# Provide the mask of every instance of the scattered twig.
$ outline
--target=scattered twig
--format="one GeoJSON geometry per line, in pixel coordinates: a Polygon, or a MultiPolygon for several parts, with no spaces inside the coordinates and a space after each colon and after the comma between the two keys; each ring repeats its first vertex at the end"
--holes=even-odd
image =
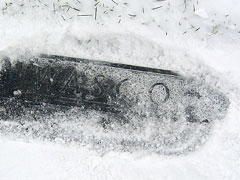
{"type": "Polygon", "coordinates": [[[195,31],[197,31],[201,28],[199,26],[195,31]]]}
{"type": "Polygon", "coordinates": [[[95,21],[97,18],[97,6],[95,9],[95,21]]]}
{"type": "Polygon", "coordinates": [[[70,9],[77,10],[75,11],[80,11],[80,9],[75,8],[69,5],[62,5],[62,7],[68,7],[67,11],[70,9]]]}
{"type": "Polygon", "coordinates": [[[185,12],[187,7],[187,3],[186,0],[184,0],[184,12],[185,12]]]}
{"type": "Polygon", "coordinates": [[[94,6],[96,7],[100,2],[100,1],[96,3],[95,4],[94,6]]]}
{"type": "Polygon", "coordinates": [[[55,4],[54,2],[53,5],[54,13],[56,13],[55,4]]]}
{"type": "Polygon", "coordinates": [[[72,8],[73,10],[80,11],[80,10],[76,8],[72,8]]]}
{"type": "Polygon", "coordinates": [[[113,0],[111,1],[117,5],[119,4],[113,0]]]}
{"type": "Polygon", "coordinates": [[[212,35],[215,34],[219,33],[218,32],[218,26],[214,26],[212,30],[212,35]]]}
{"type": "Polygon", "coordinates": [[[80,15],[76,15],[79,16],[83,17],[92,16],[92,14],[82,14],[80,15]]]}
{"type": "Polygon", "coordinates": [[[65,20],[65,19],[63,15],[60,16],[63,18],[64,22],[65,20]]]}
{"type": "Polygon", "coordinates": [[[151,9],[154,10],[164,7],[162,6],[159,6],[157,7],[151,9]]]}
{"type": "Polygon", "coordinates": [[[136,17],[136,15],[134,14],[127,14],[132,17],[136,17]]]}
{"type": "Polygon", "coordinates": [[[80,4],[82,3],[78,0],[75,0],[80,4]]]}

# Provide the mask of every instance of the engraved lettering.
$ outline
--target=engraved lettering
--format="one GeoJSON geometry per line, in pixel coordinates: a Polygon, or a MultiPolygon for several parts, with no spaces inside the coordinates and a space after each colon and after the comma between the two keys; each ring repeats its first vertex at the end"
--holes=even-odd
{"type": "Polygon", "coordinates": [[[154,103],[159,105],[160,103],[165,102],[167,101],[170,95],[169,93],[169,89],[165,84],[161,83],[157,83],[153,85],[152,86],[149,91],[150,95],[150,98],[153,103],[154,101],[154,103]]]}

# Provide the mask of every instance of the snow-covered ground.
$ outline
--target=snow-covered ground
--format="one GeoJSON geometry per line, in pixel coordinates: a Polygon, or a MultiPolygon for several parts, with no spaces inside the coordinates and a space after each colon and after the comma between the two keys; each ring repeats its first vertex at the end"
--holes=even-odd
{"type": "Polygon", "coordinates": [[[20,0],[16,2],[9,0],[1,0],[0,5],[0,51],[13,59],[19,55],[27,52],[33,54],[46,53],[123,63],[172,70],[184,75],[202,79],[216,87],[230,99],[231,103],[227,116],[222,120],[216,123],[209,139],[198,151],[186,155],[172,156],[154,155],[139,153],[110,152],[102,156],[93,150],[88,150],[78,146],[51,142],[4,137],[0,137],[0,180],[31,179],[123,179],[174,180],[201,179],[236,180],[240,179],[240,84],[239,80],[240,76],[240,12],[240,2],[236,0],[153,0],[133,0],[129,1],[115,0],[37,0],[20,0]]]}

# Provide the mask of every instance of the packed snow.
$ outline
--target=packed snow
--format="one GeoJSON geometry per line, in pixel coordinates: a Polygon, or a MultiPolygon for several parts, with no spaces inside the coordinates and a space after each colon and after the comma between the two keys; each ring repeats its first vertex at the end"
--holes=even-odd
{"type": "Polygon", "coordinates": [[[1,55],[7,55],[13,60],[21,55],[45,53],[99,60],[172,70],[184,76],[190,76],[210,84],[228,97],[230,101],[230,106],[227,114],[224,119],[216,121],[205,144],[200,146],[195,152],[181,155],[163,155],[138,152],[126,152],[112,151],[102,154],[94,150],[74,144],[66,144],[60,140],[54,142],[11,135],[11,136],[4,135],[0,136],[0,179],[6,180],[17,179],[122,179],[147,179],[151,180],[160,179],[185,179],[207,179],[236,180],[240,179],[240,91],[239,72],[240,64],[238,60],[240,56],[240,15],[239,11],[240,3],[236,0],[216,0],[212,1],[202,0],[134,0],[130,1],[114,0],[20,0],[16,2],[9,0],[1,0],[0,5],[0,47],[1,55]]]}

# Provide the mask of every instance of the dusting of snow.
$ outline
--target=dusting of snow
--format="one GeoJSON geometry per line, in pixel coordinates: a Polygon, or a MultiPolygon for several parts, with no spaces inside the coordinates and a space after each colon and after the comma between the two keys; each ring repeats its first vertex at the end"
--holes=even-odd
{"type": "Polygon", "coordinates": [[[239,71],[240,43],[240,4],[238,0],[215,0],[211,1],[205,0],[167,0],[163,1],[153,0],[133,0],[129,1],[115,0],[82,1],[78,0],[41,0],[37,1],[29,0],[20,0],[15,2],[10,0],[1,0],[0,5],[0,51],[14,59],[22,55],[45,53],[63,55],[130,64],[172,70],[184,75],[194,77],[210,84],[226,94],[230,100],[231,105],[227,117],[223,120],[216,123],[206,144],[197,151],[191,154],[179,156],[162,156],[127,152],[123,153],[113,151],[101,156],[96,152],[74,145],[67,145],[59,139],[56,143],[45,141],[41,141],[12,136],[0,136],[0,180],[23,179],[131,179],[135,180],[147,179],[151,180],[160,179],[177,179],[181,180],[203,179],[236,180],[240,179],[240,123],[239,119],[240,111],[240,75],[239,71]]]}

